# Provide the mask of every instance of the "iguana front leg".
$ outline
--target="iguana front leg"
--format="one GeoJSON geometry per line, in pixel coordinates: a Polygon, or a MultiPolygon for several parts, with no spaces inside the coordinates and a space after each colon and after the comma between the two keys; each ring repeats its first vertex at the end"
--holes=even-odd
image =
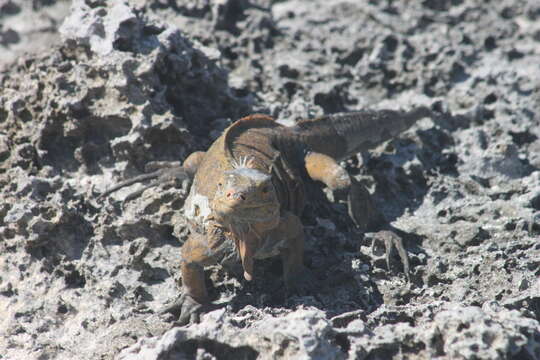
{"type": "Polygon", "coordinates": [[[281,256],[283,264],[283,272],[285,287],[288,294],[295,294],[302,295],[311,290],[316,284],[314,277],[304,264],[304,235],[303,226],[298,216],[288,212],[282,216],[279,226],[274,231],[273,238],[286,238],[285,247],[281,249],[281,256]]]}
{"type": "Polygon", "coordinates": [[[382,216],[373,203],[367,189],[347,173],[347,171],[343,168],[332,158],[324,154],[312,152],[305,157],[305,164],[306,170],[311,179],[322,182],[333,191],[342,191],[347,194],[348,210],[350,216],[357,226],[363,230],[371,226],[376,225],[383,220],[382,216]]]}
{"type": "Polygon", "coordinates": [[[194,232],[190,235],[188,239],[181,248],[181,263],[182,287],[182,295],[177,300],[160,311],[160,313],[168,313],[179,314],[178,322],[181,326],[190,323],[198,322],[200,313],[203,311],[204,306],[209,303],[209,299],[204,277],[204,266],[215,264],[216,260],[214,256],[214,252],[209,245],[205,235],[194,232]]]}
{"type": "MultiPolygon", "coordinates": [[[[323,182],[327,186],[334,191],[339,190],[347,192],[348,209],[349,215],[355,223],[360,229],[365,230],[370,227],[377,226],[384,221],[384,217],[376,208],[367,189],[351,176],[332,158],[321,153],[311,152],[305,158],[305,165],[308,175],[314,180],[323,182]]],[[[394,247],[398,250],[405,271],[408,277],[409,269],[409,260],[401,238],[397,235],[389,231],[383,233],[387,250],[387,259],[388,263],[391,254],[394,247]]]]}

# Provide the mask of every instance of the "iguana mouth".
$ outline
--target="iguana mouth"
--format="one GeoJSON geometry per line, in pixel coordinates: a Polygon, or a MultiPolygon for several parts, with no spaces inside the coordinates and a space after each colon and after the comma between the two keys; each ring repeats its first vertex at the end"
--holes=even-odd
{"type": "Polygon", "coordinates": [[[223,206],[229,209],[239,210],[244,209],[253,209],[267,207],[274,207],[276,203],[272,202],[261,203],[245,204],[241,204],[241,205],[237,203],[229,205],[226,201],[222,201],[216,200],[214,201],[218,202],[223,206]]]}
{"type": "Polygon", "coordinates": [[[269,202],[261,204],[245,205],[233,204],[235,205],[230,205],[226,202],[216,201],[213,209],[218,217],[223,218],[227,218],[233,221],[241,223],[253,223],[268,222],[273,220],[277,217],[279,217],[279,207],[274,203],[269,202]],[[268,211],[258,211],[261,209],[268,209],[268,211]]]}

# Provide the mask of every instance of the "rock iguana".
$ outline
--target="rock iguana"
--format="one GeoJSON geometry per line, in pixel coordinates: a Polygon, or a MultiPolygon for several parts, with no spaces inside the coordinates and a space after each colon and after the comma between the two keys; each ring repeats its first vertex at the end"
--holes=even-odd
{"type": "MultiPolygon", "coordinates": [[[[408,112],[386,110],[340,113],[302,121],[291,127],[281,125],[268,116],[260,114],[251,115],[238,120],[228,127],[206,152],[193,152],[184,162],[182,167],[164,169],[128,180],[115,186],[104,193],[106,195],[122,187],[138,181],[157,178],[148,188],[171,177],[194,180],[184,206],[185,215],[191,224],[190,235],[181,248],[182,295],[167,311],[180,311],[179,323],[197,320],[198,315],[209,301],[203,270],[204,266],[231,260],[241,261],[246,281],[253,278],[254,259],[280,255],[282,259],[285,287],[290,292],[301,291],[308,281],[303,261],[304,233],[300,219],[305,201],[305,183],[309,179],[322,182],[332,190],[347,193],[349,215],[357,225],[364,228],[381,216],[372,204],[368,191],[352,177],[337,163],[342,159],[380,144],[410,127],[417,119],[431,116],[431,111],[424,106],[408,112]]],[[[408,264],[401,240],[395,235],[395,242],[407,272],[408,264]]]]}

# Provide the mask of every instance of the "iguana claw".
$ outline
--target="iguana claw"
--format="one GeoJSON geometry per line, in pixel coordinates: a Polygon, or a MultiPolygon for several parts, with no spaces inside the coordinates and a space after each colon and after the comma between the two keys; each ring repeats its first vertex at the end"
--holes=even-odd
{"type": "Polygon", "coordinates": [[[182,294],[179,298],[159,311],[159,314],[163,314],[170,313],[179,318],[174,324],[181,326],[189,324],[198,323],[200,320],[200,315],[203,311],[203,305],[199,303],[194,299],[190,296],[186,294],[182,294]]]}
{"type": "Polygon", "coordinates": [[[403,239],[392,231],[385,230],[377,233],[378,237],[383,240],[386,248],[386,261],[388,270],[392,269],[391,268],[391,257],[395,249],[396,249],[403,265],[403,270],[408,280],[410,280],[410,267],[408,254],[403,244],[403,239]]]}

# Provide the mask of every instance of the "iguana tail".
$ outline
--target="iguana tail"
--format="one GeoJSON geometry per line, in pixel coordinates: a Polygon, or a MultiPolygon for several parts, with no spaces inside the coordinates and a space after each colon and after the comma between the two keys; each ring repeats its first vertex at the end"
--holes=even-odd
{"type": "Polygon", "coordinates": [[[305,144],[314,151],[322,153],[339,160],[374,147],[406,130],[419,119],[432,116],[432,111],[426,107],[419,107],[409,111],[375,110],[369,110],[346,113],[339,113],[308,120],[301,121],[290,129],[297,140],[305,144]]]}

